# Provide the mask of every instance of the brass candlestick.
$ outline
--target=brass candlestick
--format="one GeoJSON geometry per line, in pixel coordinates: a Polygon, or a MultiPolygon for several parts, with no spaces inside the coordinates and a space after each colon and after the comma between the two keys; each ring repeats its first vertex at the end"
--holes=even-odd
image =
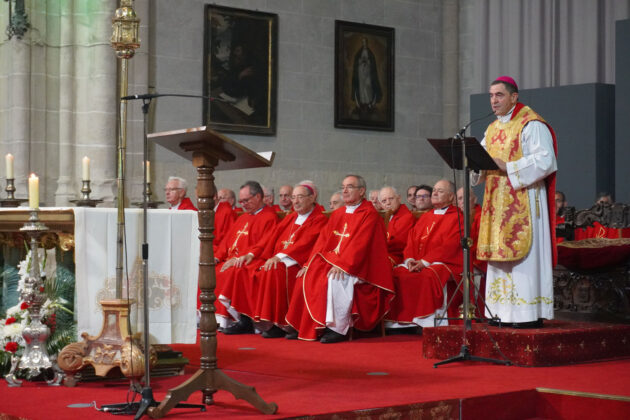
{"type": "Polygon", "coordinates": [[[95,207],[104,200],[100,199],[91,199],[89,196],[91,192],[90,184],[90,180],[82,180],[82,189],[81,187],[82,198],[78,200],[70,200],[71,203],[76,203],[77,207],[95,207]]]}
{"type": "Polygon", "coordinates": [[[46,342],[51,333],[49,327],[41,322],[41,308],[46,300],[44,289],[45,274],[40,273],[38,250],[38,237],[48,229],[38,218],[39,209],[31,209],[29,221],[19,230],[30,236],[31,252],[31,259],[29,273],[19,297],[29,306],[26,310],[31,321],[29,325],[24,328],[22,335],[26,344],[23,354],[19,359],[14,355],[11,370],[5,377],[9,386],[16,387],[21,385],[22,381],[17,379],[16,374],[23,370],[29,371],[27,377],[33,378],[42,375],[49,377],[46,381],[49,385],[56,386],[60,384],[63,377],[54,359],[49,356],[46,349],[46,342]]]}
{"type": "Polygon", "coordinates": [[[7,199],[0,199],[0,207],[17,207],[23,202],[27,201],[27,199],[17,199],[13,196],[16,190],[14,183],[14,178],[9,178],[5,180],[7,184],[5,190],[7,193],[7,199]]]}
{"type": "MultiPolygon", "coordinates": [[[[164,203],[161,201],[152,201],[151,198],[152,197],[151,184],[152,183],[148,182],[147,181],[145,190],[142,195],[147,197],[147,208],[151,208],[153,209],[158,208],[159,204],[160,205],[164,203]]],[[[132,205],[142,208],[144,204],[143,202],[133,202],[132,205]]]]}

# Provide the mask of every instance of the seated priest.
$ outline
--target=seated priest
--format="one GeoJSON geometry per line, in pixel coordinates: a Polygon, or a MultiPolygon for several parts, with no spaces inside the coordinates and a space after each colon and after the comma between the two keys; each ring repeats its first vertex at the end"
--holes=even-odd
{"type": "Polygon", "coordinates": [[[351,327],[369,331],[376,326],[387,312],[394,294],[391,267],[387,255],[386,235],[382,219],[369,201],[365,200],[366,184],[363,178],[357,175],[347,175],[343,181],[342,194],[345,206],[333,212],[326,226],[321,232],[306,266],[300,270],[286,318],[288,324],[298,331],[298,338],[309,340],[319,339],[323,343],[333,343],[346,340],[351,327]]]}
{"type": "Polygon", "coordinates": [[[417,187],[415,194],[415,210],[424,212],[429,210],[433,208],[432,201],[432,187],[424,184],[417,187]]]}
{"type": "MultiPolygon", "coordinates": [[[[455,193],[453,184],[447,180],[440,180],[434,185],[431,199],[434,209],[422,215],[409,234],[406,247],[403,253],[405,259],[403,264],[394,269],[394,278],[396,289],[396,295],[390,312],[387,316],[387,320],[392,322],[385,324],[388,328],[433,326],[435,316],[442,316],[446,313],[447,295],[447,283],[451,279],[459,280],[462,271],[463,261],[459,225],[463,226],[463,216],[458,208],[452,205],[455,193]]],[[[449,308],[449,313],[456,314],[461,300],[461,292],[458,299],[455,299],[449,308]]],[[[450,289],[455,290],[454,284],[450,289]]]]}
{"type": "Polygon", "coordinates": [[[176,210],[193,210],[197,211],[197,209],[186,195],[187,191],[187,184],[186,180],[180,177],[170,176],[164,189],[165,193],[166,199],[170,206],[169,209],[176,210]]]}
{"type": "Polygon", "coordinates": [[[384,186],[379,193],[379,198],[382,208],[387,212],[386,217],[389,218],[387,226],[387,245],[389,258],[393,266],[400,264],[403,260],[403,251],[407,241],[408,233],[416,221],[414,216],[410,210],[405,206],[401,206],[401,197],[393,186],[384,186]]]}
{"type": "Polygon", "coordinates": [[[316,206],[314,188],[305,184],[298,184],[292,190],[292,201],[294,212],[289,214],[271,231],[255,244],[246,255],[240,256],[232,268],[217,273],[217,277],[222,276],[222,287],[218,300],[226,307],[216,311],[219,317],[228,317],[239,322],[222,331],[226,334],[240,334],[253,332],[252,319],[256,321],[256,329],[263,331],[262,336],[266,338],[275,338],[284,337],[287,331],[287,325],[285,318],[298,271],[305,263],[320,232],[329,220],[322,212],[321,206],[316,206]]]}
{"type": "Polygon", "coordinates": [[[224,192],[227,190],[221,189],[214,197],[215,206],[214,209],[214,229],[213,250],[216,255],[216,253],[219,245],[233,224],[237,217],[237,211],[233,209],[233,207],[229,199],[229,194],[224,192]]]}
{"type": "MultiPolygon", "coordinates": [[[[223,277],[217,274],[228,269],[236,264],[240,256],[246,255],[249,251],[262,237],[273,229],[278,221],[277,213],[270,207],[263,204],[263,189],[257,181],[248,181],[240,187],[239,196],[239,204],[243,207],[244,214],[237,218],[219,245],[215,254],[216,272],[217,272],[215,294],[218,298],[221,290],[223,277]]],[[[232,326],[226,317],[218,317],[217,321],[224,321],[219,327],[224,328],[232,326]]],[[[217,312],[221,306],[217,305],[217,312]]]]}
{"type": "Polygon", "coordinates": [[[280,187],[278,196],[279,200],[279,204],[273,205],[276,211],[286,212],[290,212],[292,209],[292,195],[293,187],[289,185],[284,185],[280,187]]]}
{"type": "Polygon", "coordinates": [[[372,203],[374,207],[377,211],[379,211],[383,210],[383,208],[379,200],[379,190],[370,190],[369,195],[369,199],[372,203]]]}
{"type": "Polygon", "coordinates": [[[342,194],[339,190],[331,195],[329,202],[329,210],[332,211],[336,210],[339,208],[344,206],[344,203],[342,198],[342,194]]]}

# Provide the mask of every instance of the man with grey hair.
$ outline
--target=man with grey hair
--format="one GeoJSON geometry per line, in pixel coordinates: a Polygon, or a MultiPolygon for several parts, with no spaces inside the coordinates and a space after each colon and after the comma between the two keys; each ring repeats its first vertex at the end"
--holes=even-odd
{"type": "Polygon", "coordinates": [[[339,208],[344,206],[344,203],[342,199],[342,195],[341,191],[335,191],[331,196],[329,202],[329,210],[332,211],[336,210],[339,208]]]}
{"type": "Polygon", "coordinates": [[[407,237],[410,230],[415,222],[415,217],[406,206],[401,205],[402,200],[396,189],[390,186],[384,186],[379,193],[379,198],[381,206],[387,213],[387,245],[390,260],[393,266],[402,263],[403,251],[407,242],[407,237]]]}
{"type": "Polygon", "coordinates": [[[187,189],[187,184],[186,180],[180,177],[171,176],[169,177],[164,190],[165,192],[166,201],[170,204],[170,209],[175,210],[193,210],[197,211],[197,209],[186,195],[187,189]]]}
{"type": "MultiPolygon", "coordinates": [[[[254,181],[248,181],[240,187],[239,196],[239,204],[243,207],[244,214],[237,218],[219,245],[215,255],[215,260],[218,264],[216,268],[216,285],[215,294],[218,300],[222,300],[221,293],[225,277],[233,267],[237,265],[240,257],[247,254],[254,245],[266,234],[274,228],[278,220],[276,212],[270,207],[263,204],[263,190],[259,183],[254,181]]],[[[216,305],[217,320],[222,328],[227,328],[236,324],[242,332],[254,332],[250,319],[246,317],[241,318],[239,312],[229,313],[224,305],[216,305]]],[[[229,305],[229,299],[225,302],[229,305]]]]}
{"type": "Polygon", "coordinates": [[[370,190],[369,195],[369,199],[372,203],[374,207],[377,211],[379,211],[383,210],[383,208],[379,200],[379,190],[370,190]]]}
{"type": "Polygon", "coordinates": [[[344,178],[341,189],[345,206],[333,212],[326,227],[322,230],[305,267],[300,270],[286,320],[298,333],[298,338],[306,340],[317,340],[319,335],[321,343],[336,343],[347,339],[349,329],[353,327],[362,330],[371,331],[389,310],[389,305],[394,293],[391,265],[388,260],[385,230],[383,222],[371,203],[365,199],[366,189],[365,179],[357,175],[349,175],[344,178]]]}
{"type": "Polygon", "coordinates": [[[262,185],[261,186],[263,190],[263,200],[264,204],[270,207],[274,207],[275,192],[273,188],[267,188],[266,186],[262,185]]]}

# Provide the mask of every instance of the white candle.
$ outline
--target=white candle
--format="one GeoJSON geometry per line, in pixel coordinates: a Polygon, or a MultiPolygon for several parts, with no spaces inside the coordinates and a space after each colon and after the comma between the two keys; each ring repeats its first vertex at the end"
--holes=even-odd
{"type": "Polygon", "coordinates": [[[28,180],[29,190],[29,207],[33,209],[39,208],[39,179],[33,172],[28,180]]]}
{"type": "Polygon", "coordinates": [[[82,161],[82,180],[86,181],[91,179],[90,178],[90,159],[86,156],[85,156],[82,161]]]}
{"type": "Polygon", "coordinates": [[[145,170],[146,168],[146,182],[148,183],[152,182],[150,180],[150,161],[146,161],[145,170]]]}
{"type": "Polygon", "coordinates": [[[14,157],[10,153],[5,156],[6,168],[6,178],[9,179],[13,179],[14,177],[14,157]]]}

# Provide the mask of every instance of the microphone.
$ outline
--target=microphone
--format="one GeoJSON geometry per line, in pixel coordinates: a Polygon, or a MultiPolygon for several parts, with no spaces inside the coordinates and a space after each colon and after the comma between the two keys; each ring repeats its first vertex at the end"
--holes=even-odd
{"type": "Polygon", "coordinates": [[[146,94],[142,94],[130,95],[122,97],[121,96],[121,100],[125,100],[146,99],[152,99],[157,97],[164,96],[163,95],[156,93],[148,93],[146,94]]]}
{"type": "Polygon", "coordinates": [[[456,139],[463,139],[465,133],[469,126],[474,123],[495,114],[493,110],[490,113],[481,117],[472,120],[459,130],[457,133],[454,137],[456,139]]]}

